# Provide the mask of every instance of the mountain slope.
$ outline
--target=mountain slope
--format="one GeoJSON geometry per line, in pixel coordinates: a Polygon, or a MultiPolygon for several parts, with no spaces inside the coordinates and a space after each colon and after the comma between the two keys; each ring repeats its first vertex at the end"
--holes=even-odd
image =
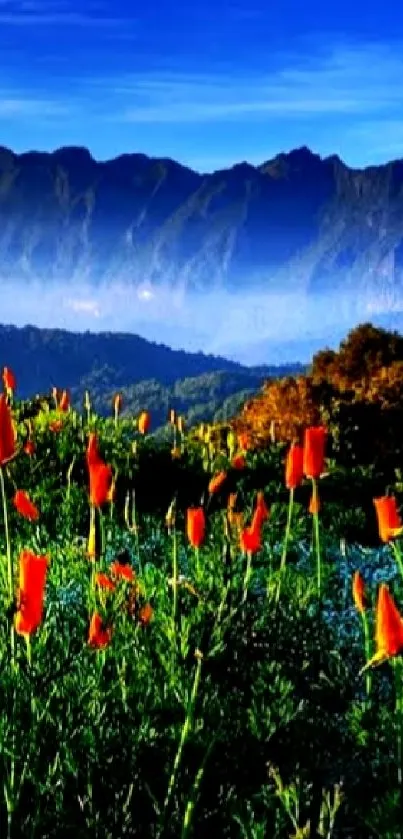
{"type": "Polygon", "coordinates": [[[61,388],[69,388],[76,403],[80,403],[87,388],[90,392],[94,405],[100,413],[110,414],[113,395],[119,390],[124,396],[124,410],[134,414],[143,409],[151,409],[155,426],[165,422],[168,409],[173,407],[193,421],[213,418],[218,410],[235,411],[248,395],[256,391],[267,378],[305,369],[303,365],[263,366],[248,368],[224,358],[173,350],[161,344],[154,343],[135,335],[104,333],[75,333],[54,329],[45,330],[30,326],[20,328],[0,325],[0,369],[8,365],[16,374],[19,397],[26,398],[37,393],[46,394],[55,385],[61,388]]]}
{"type": "Polygon", "coordinates": [[[403,161],[358,171],[350,169],[336,156],[324,159],[304,148],[280,155],[257,168],[244,163],[230,169],[203,176],[169,160],[155,160],[139,154],[125,155],[110,161],[96,162],[85,148],[64,148],[51,153],[30,152],[19,156],[7,149],[0,149],[0,280],[19,280],[117,282],[138,286],[161,285],[202,292],[214,288],[240,289],[259,284],[268,290],[277,289],[318,294],[341,288],[346,294],[359,292],[385,306],[393,306],[401,295],[403,272],[403,161]]]}

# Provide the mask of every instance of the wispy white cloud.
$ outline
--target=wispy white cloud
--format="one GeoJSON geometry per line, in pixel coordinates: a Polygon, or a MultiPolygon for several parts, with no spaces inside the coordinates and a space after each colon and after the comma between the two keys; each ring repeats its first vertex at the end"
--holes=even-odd
{"type": "Polygon", "coordinates": [[[70,107],[57,101],[42,99],[37,99],[21,98],[4,94],[0,89],[0,120],[14,118],[59,118],[65,116],[70,116],[72,112],[70,107]]]}
{"type": "MultiPolygon", "coordinates": [[[[34,117],[56,126],[59,119],[64,131],[67,119],[74,118],[75,130],[82,132],[83,143],[101,129],[105,136],[113,138],[111,145],[118,150],[117,132],[129,138],[132,125],[138,125],[143,151],[176,157],[204,171],[231,166],[240,156],[256,164],[267,158],[268,149],[290,147],[290,143],[281,140],[281,136],[300,136],[299,144],[306,142],[325,155],[337,151],[355,166],[364,157],[364,165],[401,154],[403,123],[403,86],[403,43],[395,42],[394,47],[372,42],[355,46],[338,43],[326,49],[323,45],[304,53],[288,51],[269,55],[265,71],[256,71],[236,64],[231,73],[223,63],[206,72],[171,68],[156,70],[158,57],[146,57],[143,71],[114,74],[79,74],[72,68],[68,75],[63,65],[62,81],[47,75],[40,86],[39,79],[29,87],[29,80],[17,88],[0,89],[0,119],[16,123],[34,117]],[[167,126],[166,135],[177,125],[192,130],[199,125],[216,131],[215,138],[222,138],[222,129],[236,122],[249,130],[248,146],[235,135],[225,147],[212,145],[184,150],[184,141],[177,153],[173,141],[167,146],[161,130],[161,151],[156,150],[155,134],[147,147],[147,137],[153,126],[167,126]],[[267,133],[256,134],[251,145],[250,126],[258,123],[270,129],[270,144],[267,133]]],[[[69,0],[21,0],[13,6],[36,8],[48,14],[68,14],[69,0]]],[[[85,4],[85,14],[105,14],[105,7],[85,4]]],[[[0,0],[0,13],[11,6],[0,0]]]]}
{"type": "Polygon", "coordinates": [[[398,44],[394,52],[382,45],[373,43],[353,48],[338,47],[324,54],[304,56],[283,56],[283,63],[274,59],[272,68],[265,73],[216,72],[199,74],[179,72],[141,73],[118,77],[90,80],[95,90],[102,87],[104,93],[113,95],[116,103],[122,102],[122,107],[118,114],[113,112],[111,119],[129,123],[191,123],[229,120],[243,118],[294,118],[334,115],[356,115],[362,117],[386,113],[403,106],[403,92],[400,81],[403,76],[403,51],[398,44]]]}

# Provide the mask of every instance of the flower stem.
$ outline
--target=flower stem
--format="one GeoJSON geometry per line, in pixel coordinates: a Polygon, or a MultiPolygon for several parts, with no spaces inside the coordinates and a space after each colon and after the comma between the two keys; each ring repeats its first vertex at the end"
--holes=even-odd
{"type": "Polygon", "coordinates": [[[176,528],[174,524],[173,528],[172,539],[173,539],[172,562],[172,570],[173,598],[173,614],[172,612],[173,627],[174,633],[176,627],[177,605],[178,583],[178,562],[177,539],[176,528]]]}
{"type": "Polygon", "coordinates": [[[13,571],[10,536],[9,531],[8,512],[6,495],[5,490],[4,474],[3,467],[0,466],[0,482],[2,501],[4,524],[6,546],[7,564],[8,588],[10,603],[13,601],[13,571]]]}
{"type": "Polygon", "coordinates": [[[201,764],[198,770],[192,786],[191,792],[187,802],[182,828],[181,839],[186,839],[190,836],[194,811],[197,801],[198,795],[206,764],[214,746],[218,735],[218,731],[211,740],[205,753],[201,764]]]}
{"type": "MultiPolygon", "coordinates": [[[[13,682],[13,700],[11,712],[11,749],[9,783],[5,788],[7,812],[7,839],[11,839],[12,835],[13,817],[15,808],[16,778],[16,736],[15,715],[16,693],[16,683],[15,636],[14,624],[12,619],[10,634],[11,662],[13,682]]],[[[14,598],[13,568],[8,516],[8,511],[5,487],[3,466],[0,466],[0,482],[2,501],[4,525],[6,546],[8,589],[10,605],[14,602],[14,598]]]]}
{"type": "Polygon", "coordinates": [[[192,728],[194,712],[201,675],[202,655],[198,650],[196,653],[197,660],[193,684],[188,703],[186,715],[182,730],[179,744],[169,782],[167,793],[164,802],[164,814],[166,814],[167,808],[170,802],[178,771],[181,761],[184,747],[192,728]]]}
{"type": "Polygon", "coordinates": [[[313,529],[316,552],[317,572],[317,582],[318,596],[321,597],[321,579],[322,575],[321,570],[321,553],[320,544],[319,521],[319,515],[317,510],[318,504],[318,487],[316,478],[312,478],[312,484],[313,500],[315,512],[313,514],[313,529]]]}
{"type": "Polygon", "coordinates": [[[248,587],[252,572],[252,551],[247,551],[247,560],[244,579],[243,588],[243,594],[241,603],[244,604],[247,598],[248,591],[248,587]]]}
{"type": "MultiPolygon", "coordinates": [[[[403,824],[403,727],[403,677],[402,658],[399,656],[393,659],[393,663],[395,676],[395,717],[396,739],[397,761],[397,773],[398,793],[399,797],[398,802],[399,812],[397,820],[400,826],[403,824]]],[[[403,834],[401,826],[397,835],[397,839],[402,839],[403,834]]]]}
{"type": "Polygon", "coordinates": [[[133,489],[132,494],[132,523],[134,531],[136,547],[137,559],[138,567],[140,575],[142,575],[142,567],[140,553],[140,548],[138,530],[136,508],[136,496],[135,489],[133,489]]]}
{"type": "MultiPolygon", "coordinates": [[[[369,661],[371,657],[371,644],[368,621],[367,615],[365,611],[362,611],[362,616],[364,636],[364,641],[365,657],[366,661],[369,661]]],[[[366,692],[368,697],[370,697],[372,680],[371,671],[368,669],[366,672],[366,692]]]]}
{"type": "Polygon", "coordinates": [[[281,589],[282,579],[284,573],[286,562],[288,550],[288,546],[290,537],[291,529],[293,508],[294,502],[294,490],[292,487],[290,490],[287,522],[284,541],[280,565],[280,572],[278,585],[276,595],[276,603],[279,601],[281,589]]]}
{"type": "Polygon", "coordinates": [[[101,561],[104,557],[106,544],[105,539],[105,529],[104,518],[103,513],[100,507],[98,508],[100,527],[100,557],[101,561]]]}
{"type": "Polygon", "coordinates": [[[396,542],[392,542],[392,546],[397,565],[402,576],[403,578],[403,561],[402,554],[400,546],[397,541],[396,542]]]}

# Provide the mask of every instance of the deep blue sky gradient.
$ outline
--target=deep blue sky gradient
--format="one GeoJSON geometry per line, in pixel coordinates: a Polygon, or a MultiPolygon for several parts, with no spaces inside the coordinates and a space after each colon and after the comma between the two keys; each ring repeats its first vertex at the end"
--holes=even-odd
{"type": "Polygon", "coordinates": [[[333,2],[310,0],[208,0],[198,3],[162,0],[145,2],[80,0],[0,0],[0,143],[19,151],[35,149],[51,150],[62,145],[86,145],[99,160],[134,151],[173,158],[205,172],[244,160],[258,164],[280,152],[306,144],[323,156],[337,153],[350,165],[359,167],[403,156],[403,3],[392,0],[340,0],[333,2]]]}

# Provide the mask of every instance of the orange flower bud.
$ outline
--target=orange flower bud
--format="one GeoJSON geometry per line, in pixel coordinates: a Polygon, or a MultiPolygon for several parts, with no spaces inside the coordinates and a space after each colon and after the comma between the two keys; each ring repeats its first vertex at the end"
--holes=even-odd
{"type": "Polygon", "coordinates": [[[286,487],[289,489],[295,489],[302,481],[304,472],[303,469],[303,458],[304,454],[302,446],[293,443],[289,449],[286,457],[285,478],[286,487]]]}
{"type": "Polygon", "coordinates": [[[352,588],[353,598],[355,605],[357,609],[360,613],[364,613],[367,606],[365,590],[365,584],[363,578],[358,570],[353,574],[352,588]]]}
{"type": "Polygon", "coordinates": [[[205,515],[202,507],[193,508],[193,507],[187,509],[187,534],[190,544],[195,548],[199,548],[204,541],[205,529],[205,515]]]}
{"type": "Polygon", "coordinates": [[[375,498],[374,503],[376,511],[378,523],[379,535],[381,540],[386,543],[390,541],[394,535],[393,531],[402,527],[402,521],[398,512],[397,507],[396,498],[393,496],[382,496],[384,497],[375,498]]]}
{"type": "Polygon", "coordinates": [[[308,477],[318,479],[324,470],[324,456],[327,431],[322,425],[318,427],[310,427],[305,429],[304,437],[303,456],[303,472],[308,477]]]}

